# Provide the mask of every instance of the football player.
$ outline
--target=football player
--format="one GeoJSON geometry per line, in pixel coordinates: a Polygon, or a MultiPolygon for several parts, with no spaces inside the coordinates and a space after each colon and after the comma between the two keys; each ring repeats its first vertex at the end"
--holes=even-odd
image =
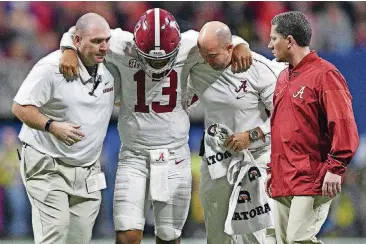
{"type": "MultiPolygon", "coordinates": [[[[113,30],[110,42],[110,52],[105,59],[116,66],[121,74],[122,79],[118,128],[123,145],[120,152],[116,178],[114,201],[114,219],[116,234],[116,243],[132,244],[141,242],[146,216],[151,205],[154,210],[156,243],[180,243],[181,231],[186,220],[190,204],[192,179],[191,172],[190,150],[188,146],[189,118],[185,108],[185,96],[188,76],[197,62],[199,55],[197,44],[198,32],[190,30],[181,34],[179,27],[174,17],[167,10],[156,8],[149,10],[142,15],[136,26],[133,34],[119,29],[113,30]]],[[[239,60],[236,71],[240,71],[251,65],[251,53],[244,40],[235,38],[236,50],[233,61],[239,60]]],[[[66,75],[72,76],[76,74],[77,60],[74,51],[68,49],[61,60],[61,71],[66,75]]],[[[70,32],[66,33],[61,43],[62,48],[72,47],[70,32]]]]}

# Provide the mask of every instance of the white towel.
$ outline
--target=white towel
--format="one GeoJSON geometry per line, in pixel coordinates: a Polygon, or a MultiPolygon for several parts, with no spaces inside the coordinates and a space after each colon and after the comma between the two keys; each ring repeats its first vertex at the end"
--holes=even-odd
{"type": "Polygon", "coordinates": [[[228,214],[225,223],[225,232],[229,235],[247,234],[255,232],[268,227],[273,226],[272,211],[273,207],[272,202],[268,197],[264,189],[264,183],[266,176],[265,170],[256,166],[254,159],[248,150],[244,150],[244,160],[241,162],[231,162],[228,170],[227,177],[230,184],[235,182],[233,191],[230,197],[228,214]]]}
{"type": "Polygon", "coordinates": [[[206,129],[204,139],[205,153],[205,157],[207,162],[210,175],[212,179],[217,179],[226,176],[229,163],[234,162],[240,162],[243,158],[243,154],[233,152],[223,146],[223,145],[227,138],[233,134],[232,130],[226,126],[221,124],[213,124],[206,129]]]}
{"type": "Polygon", "coordinates": [[[168,172],[169,153],[167,149],[157,149],[155,150],[149,150],[150,156],[150,182],[149,199],[156,201],[167,202],[169,199],[168,172]]]}

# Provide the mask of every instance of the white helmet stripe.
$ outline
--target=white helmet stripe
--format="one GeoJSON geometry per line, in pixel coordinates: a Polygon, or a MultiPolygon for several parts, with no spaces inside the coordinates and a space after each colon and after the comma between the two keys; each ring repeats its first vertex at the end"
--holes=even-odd
{"type": "Polygon", "coordinates": [[[160,50],[160,13],[159,8],[155,8],[154,10],[155,22],[155,50],[160,50]]]}

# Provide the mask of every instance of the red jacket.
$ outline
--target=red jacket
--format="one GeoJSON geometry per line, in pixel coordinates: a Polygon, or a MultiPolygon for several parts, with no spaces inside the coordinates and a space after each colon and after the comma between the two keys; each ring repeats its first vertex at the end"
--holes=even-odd
{"type": "Polygon", "coordinates": [[[268,173],[273,174],[270,183],[272,197],[303,195],[321,195],[322,182],[327,171],[343,176],[347,165],[351,160],[355,153],[359,143],[359,138],[352,108],[352,99],[345,80],[338,70],[332,64],[318,56],[313,50],[295,68],[283,70],[278,79],[274,95],[274,109],[271,119],[271,130],[272,146],[271,161],[268,165],[268,173]]]}

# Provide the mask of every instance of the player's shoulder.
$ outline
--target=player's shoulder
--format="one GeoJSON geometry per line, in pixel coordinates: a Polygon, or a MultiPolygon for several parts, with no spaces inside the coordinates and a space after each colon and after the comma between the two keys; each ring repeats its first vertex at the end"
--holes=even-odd
{"type": "Polygon", "coordinates": [[[109,43],[110,47],[109,47],[111,52],[116,54],[129,56],[134,54],[135,51],[134,46],[133,35],[131,32],[125,31],[120,28],[116,28],[111,30],[111,38],[109,43]]]}
{"type": "Polygon", "coordinates": [[[133,34],[131,32],[125,31],[120,28],[116,28],[111,30],[111,38],[116,39],[120,41],[133,41],[133,34]]]}
{"type": "Polygon", "coordinates": [[[198,53],[197,41],[198,37],[198,32],[194,30],[189,30],[187,31],[182,33],[181,36],[181,44],[180,49],[178,55],[178,57],[188,57],[189,55],[193,55],[198,53]]]}
{"type": "Polygon", "coordinates": [[[184,41],[191,41],[197,43],[198,36],[199,32],[194,30],[188,30],[188,31],[181,33],[181,40],[184,41]]]}

